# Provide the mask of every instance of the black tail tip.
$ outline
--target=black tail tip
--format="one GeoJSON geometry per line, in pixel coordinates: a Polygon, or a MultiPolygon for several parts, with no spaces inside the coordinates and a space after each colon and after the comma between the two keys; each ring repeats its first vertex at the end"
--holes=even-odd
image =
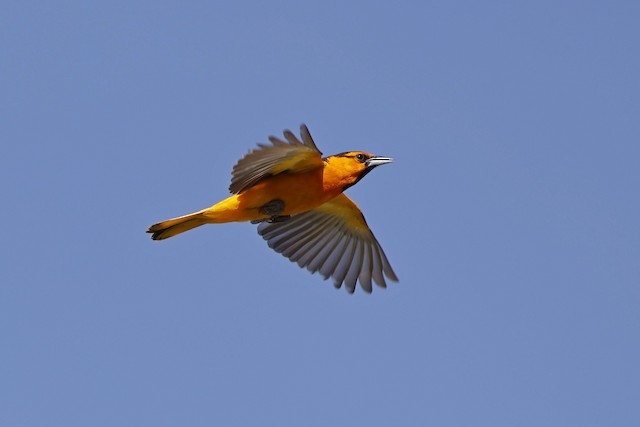
{"type": "Polygon", "coordinates": [[[150,227],[146,230],[146,233],[152,234],[151,239],[154,240],[162,240],[162,239],[161,235],[164,230],[159,230],[155,229],[155,228],[157,224],[150,227]]]}

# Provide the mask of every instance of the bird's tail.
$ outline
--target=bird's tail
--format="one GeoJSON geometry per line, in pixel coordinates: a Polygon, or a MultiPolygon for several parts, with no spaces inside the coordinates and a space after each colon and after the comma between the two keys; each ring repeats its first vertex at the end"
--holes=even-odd
{"type": "Polygon", "coordinates": [[[167,220],[153,225],[148,228],[147,233],[152,233],[152,240],[162,240],[176,235],[208,223],[203,216],[202,212],[197,212],[191,214],[167,220]]]}

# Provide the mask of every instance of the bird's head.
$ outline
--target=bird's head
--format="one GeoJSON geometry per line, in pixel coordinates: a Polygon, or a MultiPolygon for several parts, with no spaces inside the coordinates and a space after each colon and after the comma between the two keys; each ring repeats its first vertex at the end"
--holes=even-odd
{"type": "Polygon", "coordinates": [[[344,190],[345,189],[355,184],[374,168],[380,165],[392,162],[393,158],[381,156],[375,156],[369,153],[358,151],[351,151],[329,156],[323,160],[326,162],[325,171],[326,178],[334,180],[342,185],[344,190]]]}

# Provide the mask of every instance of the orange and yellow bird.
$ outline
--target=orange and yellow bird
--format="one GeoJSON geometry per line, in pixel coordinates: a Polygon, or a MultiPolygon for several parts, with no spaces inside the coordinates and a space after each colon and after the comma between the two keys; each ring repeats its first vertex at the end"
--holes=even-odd
{"type": "Polygon", "coordinates": [[[355,184],[376,166],[392,162],[393,159],[358,151],[346,152],[323,158],[304,123],[300,127],[301,141],[289,129],[283,132],[285,141],[270,135],[271,145],[261,144],[238,161],[233,170],[229,190],[233,195],[206,209],[152,225],[148,230],[154,240],[162,240],[205,224],[249,221],[258,225],[258,232],[273,249],[313,273],[318,272],[327,280],[331,276],[337,289],[343,284],[350,293],[354,293],[357,280],[365,292],[372,292],[372,280],[380,287],[387,287],[384,276],[393,281],[398,281],[380,245],[369,228],[358,206],[342,192],[355,184]]]}

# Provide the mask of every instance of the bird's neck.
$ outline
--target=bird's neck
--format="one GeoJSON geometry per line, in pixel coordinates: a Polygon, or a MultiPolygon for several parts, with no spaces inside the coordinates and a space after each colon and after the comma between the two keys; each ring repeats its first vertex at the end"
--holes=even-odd
{"type": "Polygon", "coordinates": [[[358,181],[359,173],[348,168],[341,162],[339,158],[330,157],[326,159],[323,174],[323,186],[326,191],[332,192],[337,195],[356,182],[358,181]]]}

